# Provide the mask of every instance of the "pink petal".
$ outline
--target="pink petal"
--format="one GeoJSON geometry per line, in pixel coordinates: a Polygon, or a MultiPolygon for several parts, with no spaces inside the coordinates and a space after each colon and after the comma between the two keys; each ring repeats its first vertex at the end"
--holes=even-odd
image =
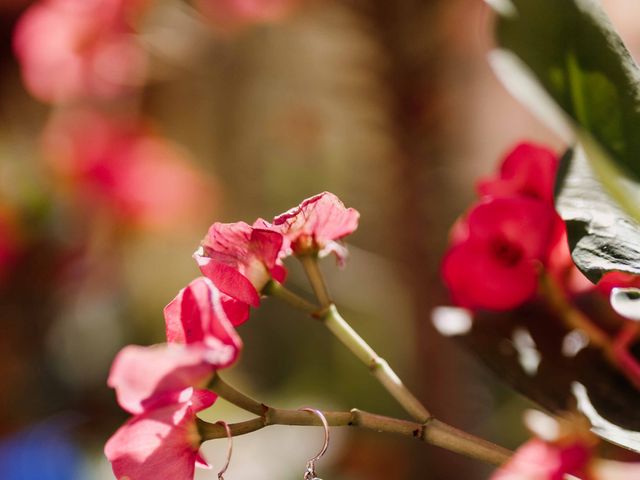
{"type": "Polygon", "coordinates": [[[583,473],[589,460],[591,453],[589,448],[578,443],[560,447],[537,439],[533,439],[523,445],[508,462],[492,475],[491,480],[564,480],[565,475],[572,475],[584,478],[583,473]]]}
{"type": "Polygon", "coordinates": [[[178,401],[184,401],[185,395],[191,395],[192,387],[206,384],[214,372],[214,368],[205,359],[206,352],[204,349],[177,345],[160,345],[145,347],[130,345],[121,350],[113,362],[107,384],[116,390],[118,402],[122,408],[133,414],[140,413],[152,408],[178,401]]]}
{"type": "Polygon", "coordinates": [[[211,281],[200,276],[179,292],[175,299],[166,306],[164,311],[168,342],[189,343],[204,342],[207,335],[215,335],[214,330],[219,329],[218,324],[223,324],[225,332],[224,338],[228,340],[233,337],[233,344],[239,347],[240,342],[232,326],[245,322],[248,316],[248,305],[218,291],[211,281]]]}
{"type": "Polygon", "coordinates": [[[623,462],[604,460],[596,460],[593,465],[591,471],[594,480],[629,480],[640,479],[640,462],[623,462]]]}
{"type": "Polygon", "coordinates": [[[202,273],[213,282],[216,287],[222,292],[245,303],[255,307],[260,306],[260,298],[257,290],[248,278],[242,274],[235,268],[226,264],[219,263],[212,258],[199,255],[194,255],[202,273]]]}
{"type": "Polygon", "coordinates": [[[276,263],[283,244],[283,236],[279,233],[271,230],[254,228],[251,233],[250,242],[250,249],[252,253],[264,263],[267,268],[272,268],[276,263]]]}
{"type": "Polygon", "coordinates": [[[341,239],[355,231],[358,225],[359,214],[354,208],[345,208],[344,204],[334,195],[328,192],[324,192],[305,200],[298,206],[274,218],[273,226],[282,232],[292,244],[292,248],[300,247],[296,242],[303,242],[310,237],[316,248],[320,249],[320,254],[327,254],[324,250],[328,247],[332,248],[331,242],[341,239]]]}
{"type": "Polygon", "coordinates": [[[126,423],[110,438],[105,447],[105,455],[112,464],[113,471],[117,479],[140,480],[155,480],[162,478],[177,480],[193,480],[200,441],[195,422],[195,414],[188,404],[174,404],[145,413],[132,418],[126,423]]]}

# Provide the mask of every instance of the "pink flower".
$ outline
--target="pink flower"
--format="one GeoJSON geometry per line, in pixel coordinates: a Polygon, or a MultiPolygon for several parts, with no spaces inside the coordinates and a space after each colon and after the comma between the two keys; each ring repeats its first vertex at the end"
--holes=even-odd
{"type": "Polygon", "coordinates": [[[628,480],[640,478],[640,463],[616,462],[593,457],[594,449],[598,442],[597,438],[590,432],[583,418],[572,418],[570,422],[566,420],[556,420],[540,412],[528,412],[529,425],[537,436],[520,447],[509,461],[501,467],[492,475],[491,480],[564,480],[570,478],[579,478],[585,480],[628,480]]]}
{"type": "Polygon", "coordinates": [[[553,196],[555,180],[559,164],[559,158],[553,151],[543,146],[530,143],[520,143],[504,159],[498,176],[480,180],[477,187],[479,193],[483,196],[504,196],[521,195],[553,203],[553,196]]]}
{"type": "Polygon", "coordinates": [[[198,452],[201,442],[196,423],[196,413],[212,405],[217,397],[212,392],[200,389],[208,383],[217,369],[227,366],[236,358],[240,345],[220,345],[216,347],[209,345],[162,345],[150,347],[129,346],[124,348],[115,359],[107,383],[115,389],[119,404],[134,416],[110,438],[105,447],[105,453],[112,465],[114,473],[118,479],[149,480],[157,478],[159,470],[169,478],[180,480],[192,479],[196,462],[204,462],[198,452]]]}
{"type": "Polygon", "coordinates": [[[41,0],[28,9],[17,24],[14,36],[14,49],[22,68],[22,75],[28,90],[36,97],[45,102],[65,102],[82,97],[114,97],[143,82],[146,68],[146,55],[137,43],[127,22],[127,15],[138,14],[143,6],[143,1],[126,2],[122,0],[41,0]]]}
{"type": "Polygon", "coordinates": [[[280,233],[262,228],[255,228],[243,222],[227,224],[213,223],[202,243],[202,247],[194,256],[203,274],[222,292],[249,305],[258,306],[260,302],[259,293],[272,278],[283,283],[287,272],[279,262],[284,238],[280,233]]]}
{"type": "Polygon", "coordinates": [[[181,403],[175,403],[147,411],[130,419],[110,438],[105,447],[105,455],[111,463],[114,474],[119,480],[157,480],[160,471],[163,477],[178,480],[193,480],[196,463],[207,465],[198,452],[201,442],[196,423],[196,413],[210,406],[215,400],[215,395],[209,392],[208,399],[197,396],[181,403]]]}
{"type": "MultiPolygon", "coordinates": [[[[175,299],[166,306],[164,310],[167,338],[169,343],[184,343],[188,344],[201,343],[206,346],[212,346],[224,352],[224,346],[230,347],[235,353],[239,353],[241,341],[233,327],[244,322],[248,317],[248,305],[221,292],[206,278],[200,276],[179,292],[175,299]]],[[[235,356],[229,356],[228,364],[235,361],[235,356]]]]}
{"type": "Polygon", "coordinates": [[[74,204],[86,208],[93,217],[98,210],[108,212],[117,220],[127,224],[154,229],[173,227],[178,223],[188,221],[207,199],[206,188],[198,174],[178,148],[151,131],[141,122],[110,117],[89,111],[76,111],[56,117],[46,130],[43,143],[44,153],[53,172],[74,198],[74,204]]]}
{"type": "Polygon", "coordinates": [[[502,197],[484,201],[475,206],[467,216],[467,229],[458,228],[457,243],[450,248],[443,261],[442,274],[455,302],[464,307],[504,310],[516,307],[534,295],[537,289],[538,265],[545,259],[552,237],[556,214],[552,206],[540,201],[522,197],[502,197]],[[466,237],[460,233],[466,231],[466,237]]]}
{"type": "Polygon", "coordinates": [[[324,192],[305,200],[298,206],[274,218],[273,223],[273,228],[281,232],[287,240],[292,251],[297,254],[316,250],[321,257],[333,252],[340,263],[345,260],[347,253],[346,248],[337,242],[352,233],[358,228],[359,212],[352,208],[345,208],[344,204],[334,195],[328,192],[324,192]]]}
{"type": "Polygon", "coordinates": [[[196,0],[196,5],[202,14],[214,24],[226,30],[234,30],[247,25],[258,23],[267,23],[281,20],[287,16],[300,0],[196,0]]]}
{"type": "Polygon", "coordinates": [[[578,443],[561,446],[548,443],[538,439],[532,439],[519,448],[511,460],[491,477],[491,480],[564,480],[566,475],[573,475],[581,478],[588,462],[590,457],[590,449],[578,443]]]}

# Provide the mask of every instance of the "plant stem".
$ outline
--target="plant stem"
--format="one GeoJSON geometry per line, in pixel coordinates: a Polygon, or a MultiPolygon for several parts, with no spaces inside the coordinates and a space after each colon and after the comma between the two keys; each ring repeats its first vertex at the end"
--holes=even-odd
{"type": "Polygon", "coordinates": [[[640,368],[634,358],[616,344],[616,340],[612,338],[595,324],[583,313],[567,300],[560,286],[548,274],[544,273],[541,276],[541,292],[560,317],[569,328],[581,330],[587,335],[591,344],[601,349],[608,362],[615,367],[640,390],[640,368]]]}
{"type": "Polygon", "coordinates": [[[295,308],[309,314],[314,314],[320,310],[318,306],[310,302],[296,294],[275,280],[270,280],[265,286],[262,291],[264,294],[279,298],[295,308]]]}
{"type": "MultiPolygon", "coordinates": [[[[463,432],[435,419],[423,424],[374,414],[356,409],[346,412],[322,412],[330,426],[353,426],[375,431],[404,435],[482,461],[496,465],[504,463],[511,455],[510,451],[484,440],[463,432]]],[[[319,418],[304,411],[273,408],[252,399],[225,383],[220,377],[216,376],[210,385],[219,396],[241,408],[259,416],[250,420],[229,425],[234,436],[250,433],[271,425],[312,426],[322,426],[319,418]]],[[[219,424],[211,424],[198,419],[198,429],[203,441],[226,437],[226,430],[219,424]]]]}
{"type": "Polygon", "coordinates": [[[340,314],[336,307],[332,302],[319,266],[317,255],[306,254],[298,256],[303,266],[312,287],[322,307],[322,312],[317,312],[314,316],[319,317],[333,334],[337,338],[360,360],[380,382],[383,386],[415,420],[421,423],[425,423],[431,418],[431,414],[424,406],[406,387],[384,358],[380,357],[348,323],[340,314]]]}
{"type": "Polygon", "coordinates": [[[421,423],[425,423],[431,418],[431,414],[424,406],[407,388],[385,359],[379,356],[345,320],[340,314],[336,307],[332,303],[321,318],[329,330],[362,362],[367,366],[370,371],[380,382],[384,387],[414,419],[421,423]]]}
{"type": "Polygon", "coordinates": [[[555,311],[569,328],[580,330],[586,334],[592,344],[604,350],[608,357],[611,353],[611,342],[608,335],[596,325],[584,314],[570,303],[566,298],[561,288],[554,279],[545,273],[542,273],[540,282],[541,292],[555,311]]]}
{"type": "Polygon", "coordinates": [[[320,269],[317,254],[305,253],[297,257],[301,262],[307,276],[319,302],[320,302],[322,308],[325,308],[332,304],[332,301],[322,273],[320,269]]]}

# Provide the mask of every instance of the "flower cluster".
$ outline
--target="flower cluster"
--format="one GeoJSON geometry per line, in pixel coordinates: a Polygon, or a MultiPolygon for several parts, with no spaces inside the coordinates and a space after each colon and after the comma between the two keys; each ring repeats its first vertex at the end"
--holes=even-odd
{"type": "Polygon", "coordinates": [[[259,305],[261,292],[271,279],[281,283],[286,279],[286,271],[282,263],[283,258],[292,254],[323,256],[333,252],[339,262],[344,262],[346,251],[339,241],[357,229],[359,213],[351,208],[346,208],[336,196],[326,191],[305,200],[297,207],[281,215],[276,216],[271,223],[263,219],[256,220],[252,226],[242,222],[228,224],[216,223],[211,226],[199,249],[194,256],[202,273],[212,281],[220,291],[238,300],[255,307],[259,305]]]}
{"type": "Polygon", "coordinates": [[[551,151],[539,145],[524,143],[519,145],[507,155],[497,176],[480,181],[477,188],[481,198],[471,208],[467,214],[456,223],[451,238],[451,246],[444,259],[442,269],[443,277],[455,302],[462,306],[473,309],[507,310],[522,304],[533,296],[537,289],[540,268],[548,263],[550,254],[562,239],[563,224],[553,207],[553,187],[558,166],[558,157],[551,151]]]}
{"type": "Polygon", "coordinates": [[[206,388],[216,371],[232,366],[238,358],[243,345],[234,327],[248,320],[250,306],[259,306],[262,289],[270,281],[284,282],[286,275],[282,260],[293,251],[300,255],[320,255],[337,251],[342,260],[346,251],[338,242],[357,228],[359,213],[351,208],[347,209],[335,195],[325,192],[304,201],[299,207],[273,219],[273,224],[261,219],[251,226],[243,222],[229,224],[213,223],[195,257],[204,276],[191,281],[164,309],[167,344],[148,347],[126,346],[114,360],[108,382],[115,390],[119,405],[133,416],[106,443],[105,452],[118,479],[149,480],[156,478],[159,468],[166,477],[178,480],[192,480],[196,463],[206,465],[204,458],[198,453],[202,439],[198,432],[196,414],[214,403],[217,396],[206,388]]]}

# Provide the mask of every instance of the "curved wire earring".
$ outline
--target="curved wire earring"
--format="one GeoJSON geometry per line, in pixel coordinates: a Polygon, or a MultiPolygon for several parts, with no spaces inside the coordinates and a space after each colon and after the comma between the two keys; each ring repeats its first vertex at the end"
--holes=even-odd
{"type": "Polygon", "coordinates": [[[307,407],[305,408],[300,408],[299,411],[306,411],[314,414],[320,418],[324,429],[324,442],[322,448],[318,454],[308,460],[303,479],[306,480],[322,480],[317,477],[315,469],[315,463],[324,455],[328,448],[330,436],[329,426],[325,416],[320,410],[307,407]]]}
{"type": "Polygon", "coordinates": [[[218,473],[218,480],[224,480],[223,474],[227,471],[229,466],[233,449],[233,439],[231,430],[228,424],[224,421],[219,421],[215,424],[221,424],[224,428],[226,432],[228,440],[228,448],[227,453],[226,462],[223,467],[218,473]]]}

